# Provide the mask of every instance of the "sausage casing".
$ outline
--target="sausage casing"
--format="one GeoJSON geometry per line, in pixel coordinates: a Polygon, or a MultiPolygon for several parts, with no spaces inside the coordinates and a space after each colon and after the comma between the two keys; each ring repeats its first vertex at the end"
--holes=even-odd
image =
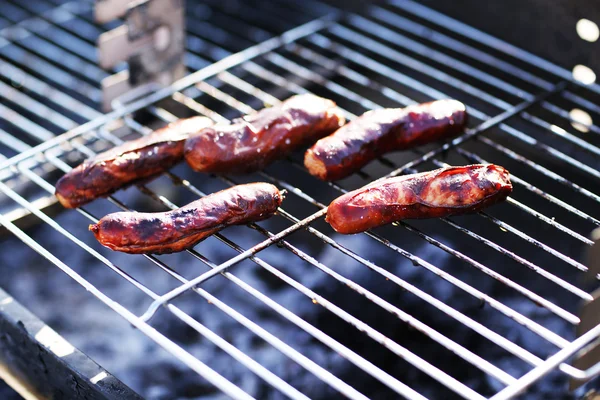
{"type": "Polygon", "coordinates": [[[389,152],[406,149],[457,135],[465,128],[467,120],[465,105],[455,100],[441,100],[433,102],[394,109],[382,109],[370,111],[350,122],[329,136],[321,139],[305,153],[304,163],[309,172],[320,179],[329,181],[342,179],[357,171],[377,157],[389,152]]]}
{"type": "Polygon", "coordinates": [[[309,94],[305,94],[292,97],[278,105],[264,109],[235,120],[230,124],[217,125],[203,130],[186,141],[185,148],[185,159],[194,170],[211,173],[243,173],[261,169],[275,160],[283,157],[302,145],[309,145],[339,128],[345,120],[340,110],[333,101],[309,94]]]}
{"type": "Polygon", "coordinates": [[[422,173],[391,178],[374,183],[341,196],[332,202],[328,208],[326,220],[337,232],[347,234],[357,233],[402,219],[415,219],[443,217],[475,212],[495,203],[505,200],[512,190],[509,173],[505,168],[493,164],[481,165],[450,167],[422,173]]]}
{"type": "Polygon", "coordinates": [[[177,252],[190,248],[207,237],[228,226],[248,223],[265,219],[273,215],[282,202],[282,195],[276,187],[267,183],[253,183],[233,187],[204,197],[176,210],[158,213],[117,212],[104,217],[96,224],[91,224],[89,228],[101,244],[113,250],[134,254],[145,253],[163,254],[177,252]]]}
{"type": "Polygon", "coordinates": [[[85,161],[62,177],[57,183],[55,195],[65,208],[75,208],[85,204],[99,197],[108,195],[125,186],[140,180],[154,176],[165,171],[183,159],[183,152],[184,142],[190,135],[212,124],[210,119],[203,117],[194,117],[186,119],[182,119],[141,138],[124,143],[85,161]]]}

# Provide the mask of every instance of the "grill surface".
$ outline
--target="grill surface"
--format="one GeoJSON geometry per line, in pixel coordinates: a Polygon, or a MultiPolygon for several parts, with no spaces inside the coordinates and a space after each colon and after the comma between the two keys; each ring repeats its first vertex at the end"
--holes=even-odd
{"type": "MultiPolygon", "coordinates": [[[[592,242],[587,235],[599,224],[599,127],[571,120],[571,109],[580,109],[597,119],[599,87],[574,84],[566,71],[410,1],[406,0],[368,9],[364,16],[331,14],[206,67],[168,88],[154,93],[105,116],[97,116],[98,89],[86,81],[98,82],[103,73],[95,67],[90,39],[98,34],[88,18],[67,6],[69,36],[90,34],[72,59],[63,57],[65,71],[53,69],[54,89],[23,69],[27,61],[44,57],[39,35],[24,35],[32,41],[0,44],[0,53],[5,61],[0,67],[3,77],[0,119],[12,122],[0,131],[2,144],[20,154],[0,162],[2,202],[25,208],[68,241],[76,243],[94,268],[109,269],[148,296],[144,305],[128,305],[126,292],[102,293],[86,278],[87,270],[60,260],[57,249],[43,247],[35,233],[22,231],[5,215],[0,216],[1,224],[146,335],[227,394],[237,398],[249,398],[235,377],[216,372],[209,360],[188,352],[184,343],[154,328],[158,320],[173,317],[198,333],[262,379],[267,386],[294,399],[340,393],[351,398],[371,397],[370,386],[356,387],[354,375],[364,375],[381,387],[382,398],[394,392],[408,398],[510,398],[559,366],[563,376],[583,377],[584,372],[561,363],[600,335],[600,326],[575,340],[571,332],[579,323],[577,306],[592,299],[590,287],[580,281],[588,268],[579,260],[592,242]],[[316,181],[303,169],[299,153],[254,175],[238,177],[193,175],[182,165],[158,179],[65,215],[78,221],[80,228],[72,232],[36,206],[36,201],[52,195],[57,178],[86,157],[180,117],[201,114],[222,122],[304,91],[334,99],[352,117],[369,109],[401,106],[450,96],[468,104],[472,118],[468,132],[448,143],[383,157],[353,177],[331,184],[316,181]],[[277,216],[259,224],[225,230],[182,256],[144,256],[144,268],[161,268],[170,287],[146,280],[143,268],[130,268],[131,260],[102,249],[85,231],[89,223],[109,212],[121,209],[151,210],[172,208],[226,186],[249,181],[269,181],[290,192],[277,216]],[[506,203],[472,216],[400,223],[355,236],[337,236],[323,220],[326,205],[333,197],[378,178],[473,162],[493,162],[509,168],[516,191],[506,203]],[[240,350],[233,333],[210,328],[210,318],[220,312],[235,320],[235,330],[248,329],[263,346],[270,346],[286,356],[288,367],[307,370],[332,390],[316,394],[240,350]],[[347,368],[343,377],[278,334],[285,327],[324,349],[347,368]],[[272,316],[270,326],[260,326],[235,301],[250,303],[272,316]],[[264,295],[291,286],[299,293],[292,298],[264,295]],[[181,299],[196,295],[203,316],[181,299]],[[323,308],[318,319],[304,317],[311,306],[323,308]],[[415,375],[425,379],[431,391],[413,385],[415,375]],[[21,84],[24,91],[11,88],[10,82],[21,84]],[[73,128],[69,133],[53,138],[56,133],[73,128]],[[191,271],[180,266],[187,263],[197,268],[191,271]]],[[[193,55],[187,60],[192,70],[228,55],[227,44],[234,40],[242,49],[272,33],[256,29],[257,37],[245,42],[211,24],[213,44],[196,35],[192,25],[189,46],[212,60],[193,55]]],[[[215,14],[227,15],[228,2],[214,2],[215,14]]]]}

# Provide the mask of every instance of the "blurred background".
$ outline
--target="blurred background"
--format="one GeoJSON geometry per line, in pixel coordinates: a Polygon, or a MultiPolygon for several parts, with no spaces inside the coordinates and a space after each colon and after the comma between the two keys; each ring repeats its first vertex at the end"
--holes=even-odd
{"type": "Polygon", "coordinates": [[[585,65],[597,73],[600,69],[600,54],[598,50],[598,24],[600,24],[600,4],[592,0],[512,0],[481,2],[474,0],[445,1],[441,0],[420,0],[420,2],[445,14],[468,24],[484,32],[497,37],[570,70],[577,65],[585,65]]]}

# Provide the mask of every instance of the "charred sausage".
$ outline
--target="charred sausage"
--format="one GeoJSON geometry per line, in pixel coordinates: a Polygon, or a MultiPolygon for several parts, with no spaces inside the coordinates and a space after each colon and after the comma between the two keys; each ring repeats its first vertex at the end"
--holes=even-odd
{"type": "Polygon", "coordinates": [[[505,200],[512,190],[508,171],[500,166],[491,164],[444,168],[428,172],[391,178],[374,183],[341,196],[332,202],[328,208],[326,220],[337,232],[345,234],[357,233],[402,219],[429,218],[443,217],[475,212],[495,203],[505,200]]]}
{"type": "Polygon", "coordinates": [[[195,133],[208,126],[212,125],[212,121],[204,117],[195,117],[175,122],[144,137],[124,143],[85,161],[62,177],[57,183],[55,195],[63,206],[67,208],[75,208],[85,204],[99,197],[106,196],[125,186],[140,180],[149,178],[165,171],[183,159],[183,152],[184,142],[190,134],[195,133]]]}
{"type": "Polygon", "coordinates": [[[454,100],[440,100],[433,102],[411,106],[401,109],[382,109],[370,111],[357,118],[327,137],[320,140],[305,153],[304,163],[309,172],[320,179],[329,181],[342,179],[357,171],[377,157],[389,152],[406,149],[438,140],[452,137],[460,133],[466,125],[467,115],[464,104],[454,100]]]}
{"type": "Polygon", "coordinates": [[[207,237],[228,226],[248,223],[265,219],[273,215],[282,202],[282,195],[275,186],[265,183],[254,183],[237,186],[209,195],[173,211],[156,213],[119,212],[107,215],[96,224],[91,224],[89,228],[101,244],[113,250],[128,253],[149,253],[160,254],[177,252],[190,248],[207,237]]]}
{"type": "Polygon", "coordinates": [[[312,95],[306,94],[292,97],[278,105],[264,109],[233,121],[229,124],[218,125],[204,129],[187,140],[185,146],[185,159],[194,170],[211,173],[244,173],[261,169],[275,160],[283,157],[302,145],[309,145],[339,128],[345,120],[340,110],[333,101],[312,95]]]}

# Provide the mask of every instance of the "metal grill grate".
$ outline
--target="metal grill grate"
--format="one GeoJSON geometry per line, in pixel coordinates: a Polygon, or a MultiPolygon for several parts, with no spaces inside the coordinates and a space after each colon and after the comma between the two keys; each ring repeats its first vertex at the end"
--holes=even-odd
{"type": "MultiPolygon", "coordinates": [[[[408,0],[370,9],[367,14],[317,20],[202,69],[170,87],[136,101],[55,138],[36,128],[44,143],[32,148],[18,148],[19,154],[0,163],[0,190],[9,202],[17,203],[145,294],[150,300],[147,312],[140,317],[100,290],[3,215],[0,223],[145,334],[227,394],[237,398],[251,397],[212,368],[209,360],[199,359],[151,326],[148,319],[158,310],[173,314],[284,395],[294,398],[306,398],[300,391],[193,317],[178,302],[180,295],[199,296],[271,346],[338,392],[350,398],[367,398],[351,381],[340,378],[266,327],[219,299],[204,285],[215,279],[253,302],[262,303],[283,324],[291,324],[365,374],[406,398],[425,398],[408,381],[385,370],[368,356],[350,348],[346,335],[377,342],[385,352],[428,376],[439,393],[454,393],[468,399],[508,399],[559,366],[563,373],[581,379],[587,373],[561,363],[600,336],[600,326],[575,340],[553,331],[553,321],[578,326],[577,304],[593,300],[579,279],[588,268],[577,260],[592,241],[586,237],[598,224],[598,126],[573,120],[570,111],[576,108],[598,118],[598,85],[584,87],[572,82],[567,72],[408,0]],[[84,159],[127,138],[147,134],[156,124],[199,113],[223,121],[306,90],[335,100],[351,117],[368,109],[453,97],[468,104],[472,117],[470,130],[446,144],[384,157],[355,176],[332,184],[314,181],[303,169],[299,153],[255,175],[240,177],[187,175],[184,169],[168,173],[156,182],[136,187],[152,200],[152,207],[175,208],[183,199],[201,196],[217,187],[258,180],[269,181],[289,191],[284,207],[274,219],[244,228],[243,243],[231,240],[230,229],[186,252],[208,270],[188,279],[165,257],[144,257],[176,280],[177,286],[165,293],[157,293],[144,280],[111,261],[114,255],[63,227],[33,203],[37,193],[21,193],[11,187],[11,180],[27,181],[51,196],[56,178],[84,159]],[[428,170],[441,165],[489,161],[508,167],[517,190],[506,203],[474,216],[402,223],[352,237],[336,236],[323,221],[325,206],[335,196],[381,177],[428,170]],[[434,358],[384,330],[381,322],[356,318],[350,299],[383,318],[398,319],[426,338],[438,354],[434,358]],[[253,264],[265,270],[265,278],[293,287],[304,296],[304,304],[292,304],[264,295],[242,272],[253,264]],[[303,279],[303,273],[269,260],[298,259],[303,269],[318,269],[327,283],[347,287],[347,297],[332,299],[303,279]],[[347,322],[347,332],[327,332],[301,316],[304,305],[326,308],[329,317],[347,322]],[[479,392],[460,371],[437,365],[441,356],[453,357],[468,371],[476,371],[494,381],[495,392],[479,392]],[[486,349],[471,349],[464,338],[452,333],[452,329],[487,339],[486,349]],[[405,309],[409,300],[437,317],[424,321],[405,309]],[[460,307],[442,291],[466,293],[472,307],[460,307]],[[532,332],[537,340],[531,345],[518,344],[511,332],[532,332]],[[384,260],[402,258],[418,268],[386,268],[384,260]],[[334,251],[336,263],[329,263],[308,242],[334,251]],[[495,296],[498,286],[509,287],[519,303],[495,296]],[[461,267],[452,270],[435,264],[441,254],[461,267]],[[490,348],[505,355],[504,365],[489,361],[490,348]],[[216,246],[224,259],[215,261],[202,254],[216,246]],[[359,269],[374,285],[347,277],[359,269]],[[524,313],[522,304],[535,304],[540,313],[524,313]],[[495,320],[505,321],[510,331],[500,329],[495,320]],[[541,355],[539,348],[552,349],[541,355]]],[[[120,193],[78,211],[82,226],[109,211],[131,208],[125,196],[120,193]]],[[[18,97],[19,104],[66,130],[75,125],[54,113],[46,113],[31,97],[18,97]]],[[[70,108],[85,120],[85,107],[70,108]]],[[[67,100],[52,92],[58,105],[67,100]]],[[[37,81],[27,80],[35,94],[37,81]]],[[[1,142],[10,147],[11,133],[1,142]]]]}

